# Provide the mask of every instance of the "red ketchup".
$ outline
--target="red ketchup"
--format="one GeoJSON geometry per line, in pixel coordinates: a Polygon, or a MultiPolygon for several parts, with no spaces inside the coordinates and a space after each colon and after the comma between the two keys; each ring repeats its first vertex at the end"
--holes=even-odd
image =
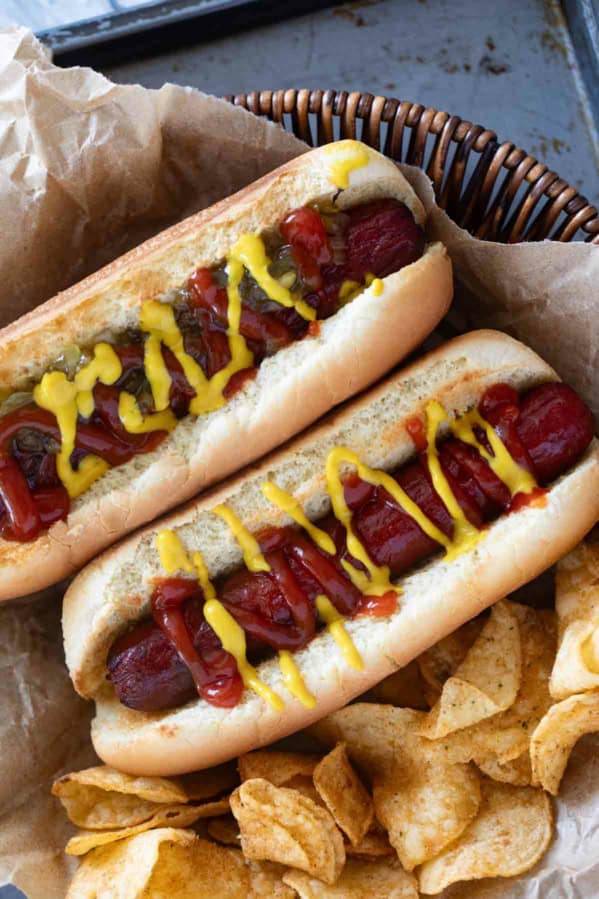
{"type": "Polygon", "coordinates": [[[153,616],[156,623],[167,636],[170,642],[177,647],[179,657],[190,673],[199,695],[216,706],[225,707],[234,707],[241,697],[243,686],[234,658],[222,649],[217,638],[210,639],[211,629],[199,628],[194,640],[188,625],[183,605],[198,593],[198,588],[191,580],[180,578],[160,580],[155,587],[153,601],[153,616]]]}
{"type": "Polygon", "coordinates": [[[365,615],[373,617],[388,617],[394,613],[398,607],[398,598],[395,592],[391,591],[379,596],[364,595],[361,599],[357,611],[357,615],[365,615]]]}
{"type": "MultiPolygon", "coordinates": [[[[381,200],[357,206],[331,219],[341,225],[333,254],[323,219],[317,210],[307,207],[292,211],[280,225],[278,238],[279,252],[290,252],[297,269],[300,287],[307,302],[313,306],[320,320],[337,312],[339,291],[344,279],[363,281],[369,272],[380,278],[420,257],[424,247],[424,235],[405,206],[394,200],[381,200]]],[[[67,518],[71,501],[57,474],[54,460],[62,439],[54,415],[30,403],[0,418],[0,538],[24,542],[31,541],[55,522],[67,518]]],[[[98,455],[112,466],[123,464],[139,454],[151,452],[166,438],[166,431],[134,436],[126,431],[117,415],[120,390],[142,394],[152,410],[144,367],[144,346],[140,339],[114,347],[123,365],[123,374],[115,386],[96,385],[94,390],[95,410],[90,420],[79,419],[71,464],[76,468],[86,454],[98,455]]],[[[230,362],[227,313],[228,299],[222,270],[201,268],[192,274],[186,287],[186,301],[175,307],[177,322],[184,337],[185,350],[197,361],[209,379],[230,362]]],[[[245,277],[240,286],[242,301],[240,331],[254,357],[255,365],[233,374],[222,392],[227,401],[253,379],[262,360],[295,340],[320,333],[318,321],[309,323],[296,312],[270,301],[251,280],[245,277]]],[[[162,346],[162,354],[171,379],[169,407],[178,419],[187,415],[194,393],[172,351],[162,346]]]]}
{"type": "MultiPolygon", "coordinates": [[[[331,514],[317,524],[331,536],[336,546],[336,556],[327,555],[300,531],[293,528],[270,529],[257,535],[263,553],[271,566],[271,572],[251,573],[244,567],[216,585],[218,597],[247,634],[249,658],[256,662],[281,649],[299,649],[311,640],[316,630],[315,599],[323,592],[341,615],[348,617],[363,614],[390,616],[398,606],[395,592],[379,597],[361,595],[340,564],[344,559],[361,568],[348,554],[344,528],[331,514]]],[[[595,431],[591,411],[570,387],[552,382],[535,388],[520,396],[508,385],[498,385],[485,392],[478,409],[501,435],[511,454],[532,473],[540,486],[530,494],[513,497],[474,448],[452,437],[438,443],[440,463],[457,501],[470,521],[479,529],[502,514],[511,513],[528,504],[544,503],[546,486],[573,465],[589,445],[595,431]]],[[[163,620],[141,623],[114,642],[108,658],[109,677],[122,704],[141,710],[165,709],[182,704],[201,692],[180,650],[190,638],[208,669],[211,661],[201,647],[207,625],[202,616],[202,593],[192,580],[183,580],[192,591],[181,607],[188,633],[180,644],[163,620]]],[[[440,550],[439,545],[425,534],[383,488],[366,483],[353,472],[344,480],[345,500],[352,513],[352,526],[374,563],[387,566],[395,578],[440,550]]],[[[420,455],[393,473],[393,477],[432,522],[450,538],[454,523],[432,485],[426,462],[426,442],[421,420],[412,419],[406,424],[420,455]]],[[[153,597],[154,617],[161,600],[156,590],[153,597]]]]}

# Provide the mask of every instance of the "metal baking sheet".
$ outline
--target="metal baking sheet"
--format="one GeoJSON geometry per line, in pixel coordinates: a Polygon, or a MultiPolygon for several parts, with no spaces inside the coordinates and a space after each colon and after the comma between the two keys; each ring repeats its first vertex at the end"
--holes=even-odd
{"type": "Polygon", "coordinates": [[[323,8],[329,4],[320,0],[237,0],[128,0],[88,0],[83,4],[77,0],[3,0],[0,4],[0,26],[13,22],[29,26],[53,52],[55,61],[65,65],[97,65],[161,51],[165,48],[207,40],[226,34],[323,8]]]}

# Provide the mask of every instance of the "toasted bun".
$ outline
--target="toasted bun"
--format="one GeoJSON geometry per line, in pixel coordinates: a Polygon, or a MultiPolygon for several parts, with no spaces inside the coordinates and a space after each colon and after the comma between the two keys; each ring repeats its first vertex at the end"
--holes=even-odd
{"type": "Polygon", "coordinates": [[[161,573],[155,545],[156,532],[165,526],[176,531],[188,548],[201,550],[213,578],[238,567],[242,554],[223,522],[209,511],[218,503],[227,502],[250,529],[287,523],[286,517],[264,499],[259,487],[267,477],[295,495],[313,520],[329,509],[324,480],[326,455],[333,445],[348,445],[371,467],[393,469],[413,455],[413,445],[404,425],[409,416],[422,412],[431,396],[458,413],[474,406],[487,386],[504,381],[521,390],[557,378],[556,373],[528,348],[499,332],[478,331],[452,341],[381,384],[247,472],[104,554],[78,576],[65,595],[63,625],[67,664],[78,692],[97,701],[97,713],[91,733],[95,749],[105,762],[132,773],[170,775],[210,766],[282,737],[339,708],[498,599],[533,578],[570,550],[599,518],[599,445],[596,440],[576,467],[552,485],[543,508],[531,506],[495,522],[476,549],[449,563],[438,557],[401,579],[400,608],[390,619],[360,618],[347,622],[347,628],[365,663],[361,673],[345,665],[331,636],[325,630],[293,657],[318,705],[310,712],[285,691],[276,658],[259,666],[260,678],[286,698],[285,711],[276,712],[249,689],[233,710],[220,710],[199,699],[164,713],[142,713],[122,707],[106,679],[106,658],[112,642],[129,624],[150,612],[151,579],[161,573]]]}
{"type": "MultiPolygon", "coordinates": [[[[39,590],[73,573],[88,559],[129,532],[267,452],[318,418],[338,403],[377,380],[423,340],[447,311],[452,295],[451,263],[442,244],[428,245],[422,259],[387,277],[379,297],[368,289],[322,324],[320,336],[294,343],[262,363],[258,376],[221,409],[198,418],[187,416],[157,450],[111,470],[73,503],[69,517],[29,544],[0,541],[0,601],[39,590]]],[[[289,209],[338,194],[330,180],[330,158],[326,147],[302,155],[234,196],[160,234],[0,332],[0,388],[19,389],[31,379],[37,380],[67,345],[89,346],[101,335],[137,325],[140,303],[151,298],[165,299],[168,292],[181,286],[196,267],[220,263],[242,232],[262,232],[277,226],[289,209]]],[[[351,173],[349,187],[336,198],[340,208],[384,196],[405,202],[421,225],[426,215],[418,198],[392,161],[369,149],[370,164],[351,173]]]]}

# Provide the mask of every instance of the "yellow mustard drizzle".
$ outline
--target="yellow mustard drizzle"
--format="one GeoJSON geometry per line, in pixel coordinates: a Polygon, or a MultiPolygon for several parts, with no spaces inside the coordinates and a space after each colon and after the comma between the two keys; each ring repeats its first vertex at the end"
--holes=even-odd
{"type": "Polygon", "coordinates": [[[57,456],[57,474],[73,500],[88,489],[91,484],[106,472],[110,465],[94,455],[86,455],[79,464],[77,471],[72,468],[70,458],[75,446],[77,418],[79,414],[86,418],[90,417],[94,412],[93,389],[98,381],[108,385],[114,384],[122,374],[121,362],[113,347],[101,341],[94,349],[93,357],[70,381],[62,371],[46,372],[34,390],[33,396],[37,406],[53,413],[56,417],[61,436],[61,449],[57,456]]]}
{"type": "Polygon", "coordinates": [[[279,664],[285,686],[290,693],[298,699],[303,706],[310,709],[315,708],[316,704],[316,699],[308,690],[301,674],[295,663],[294,659],[289,651],[283,650],[279,652],[279,664]]]}
{"type": "Polygon", "coordinates": [[[360,282],[353,280],[347,280],[342,283],[339,293],[339,302],[342,306],[347,304],[359,294],[363,290],[363,286],[360,282]]]}
{"type": "Polygon", "coordinates": [[[195,551],[192,555],[192,561],[195,569],[199,584],[203,592],[205,601],[216,600],[217,598],[215,589],[209,577],[209,573],[203,557],[199,551],[195,551]]]}
{"type": "Polygon", "coordinates": [[[164,529],[159,532],[156,538],[156,542],[160,563],[167,574],[171,575],[178,571],[184,571],[190,573],[194,573],[194,567],[180,539],[172,530],[164,529]]]}
{"type": "Polygon", "coordinates": [[[277,694],[261,681],[255,669],[248,662],[246,656],[246,641],[244,631],[216,597],[216,592],[209,576],[206,564],[200,552],[194,552],[191,561],[177,533],[170,530],[161,530],[157,536],[156,543],[161,564],[167,574],[173,574],[177,571],[193,572],[197,574],[199,584],[203,591],[205,600],[203,611],[205,619],[221,641],[223,648],[235,658],[239,672],[246,687],[254,690],[277,710],[284,708],[284,703],[277,694]]]}
{"type": "Polygon", "coordinates": [[[94,412],[93,388],[98,381],[106,385],[113,385],[122,375],[122,366],[119,358],[113,347],[106,343],[102,342],[94,346],[93,359],[75,375],[74,382],[78,391],[76,400],[78,412],[83,418],[89,418],[94,412]]]}
{"type": "Polygon", "coordinates": [[[142,434],[162,430],[170,432],[174,429],[177,423],[177,419],[170,409],[149,414],[144,417],[134,396],[123,390],[119,396],[118,414],[121,421],[128,432],[134,434],[142,434]]]}
{"type": "Polygon", "coordinates": [[[372,273],[367,273],[365,277],[365,282],[367,286],[371,288],[371,291],[374,296],[379,296],[382,294],[384,287],[383,281],[372,273]]]}
{"type": "Polygon", "coordinates": [[[338,189],[345,189],[349,187],[350,176],[352,172],[369,164],[370,156],[366,146],[358,141],[348,140],[337,144],[333,143],[325,148],[325,153],[329,158],[329,179],[338,189]]]}
{"type": "Polygon", "coordinates": [[[487,462],[494,473],[508,488],[512,496],[518,493],[531,493],[537,485],[533,476],[513,459],[505,446],[491,425],[480,414],[476,408],[451,422],[450,427],[455,437],[473,446],[487,462]],[[473,427],[477,426],[483,430],[493,453],[489,453],[485,446],[477,440],[473,427]]]}
{"type": "Polygon", "coordinates": [[[140,316],[140,327],[148,336],[145,343],[145,368],[157,413],[168,409],[171,380],[161,349],[162,343],[171,351],[181,366],[187,380],[196,393],[206,388],[208,381],[200,365],[185,351],[183,336],[176,322],[174,310],[170,305],[153,300],[148,300],[142,304],[140,316]]]}
{"type": "Polygon", "coordinates": [[[219,638],[225,650],[235,658],[244,686],[253,690],[273,707],[276,711],[282,711],[285,705],[280,696],[264,683],[260,679],[256,670],[248,661],[246,655],[246,638],[243,630],[218,599],[211,599],[206,602],[203,610],[205,619],[219,638]]]}
{"type": "Polygon", "coordinates": [[[319,594],[316,598],[316,604],[317,610],[321,619],[326,625],[331,635],[339,647],[343,657],[349,666],[357,670],[364,670],[364,664],[360,654],[351,639],[344,626],[344,619],[331,602],[324,594],[319,594]]]}
{"type": "Polygon", "coordinates": [[[466,517],[455,497],[441,467],[436,442],[439,425],[448,419],[444,408],[436,399],[428,403],[426,408],[427,462],[434,489],[444,504],[454,523],[454,530],[453,539],[448,546],[446,537],[444,544],[446,548],[446,559],[450,560],[464,552],[473,548],[483,535],[466,517]]]}
{"type": "Polygon", "coordinates": [[[268,572],[271,570],[269,565],[260,550],[259,544],[253,536],[243,525],[232,510],[224,504],[218,504],[212,511],[223,519],[227,524],[231,532],[237,541],[242,550],[244,562],[249,571],[254,572],[268,572]]]}
{"type": "Polygon", "coordinates": [[[56,457],[57,472],[71,499],[77,498],[108,470],[109,464],[95,455],[87,455],[80,461],[77,471],[73,469],[70,459],[75,448],[76,430],[78,414],[77,399],[78,389],[75,383],[69,380],[62,371],[47,372],[33,391],[33,397],[39,407],[51,412],[55,415],[61,436],[61,448],[56,457]]]}
{"type": "Polygon", "coordinates": [[[240,237],[230,253],[229,260],[236,260],[245,267],[260,287],[272,300],[285,307],[294,308],[300,316],[309,321],[316,319],[316,311],[304,300],[295,298],[289,289],[284,286],[270,274],[268,268],[271,262],[266,253],[264,242],[259,235],[246,233],[240,237]]]}
{"type": "Polygon", "coordinates": [[[392,477],[384,472],[371,469],[361,463],[356,453],[344,447],[334,447],[328,455],[326,466],[327,487],[335,516],[345,528],[347,547],[350,554],[364,565],[370,578],[345,560],[340,562],[354,585],[363,593],[367,595],[381,596],[390,591],[401,593],[400,589],[390,581],[390,574],[388,566],[377,566],[371,560],[365,548],[353,530],[352,525],[352,515],[345,501],[344,490],[339,471],[340,465],[344,463],[355,467],[360,478],[374,485],[384,486],[405,512],[414,518],[433,539],[437,539],[437,533],[447,543],[447,538],[433,524],[407,495],[392,477]]]}
{"type": "Polygon", "coordinates": [[[298,502],[294,497],[272,482],[266,481],[261,486],[262,492],[266,499],[286,514],[306,531],[314,542],[325,552],[335,556],[336,548],[332,537],[309,520],[298,502]]]}
{"type": "Polygon", "coordinates": [[[371,273],[367,273],[365,277],[365,283],[363,284],[354,280],[347,280],[342,283],[339,293],[339,302],[341,306],[348,304],[356,297],[363,292],[364,287],[370,287],[372,295],[377,297],[382,294],[384,287],[383,281],[371,273]]]}

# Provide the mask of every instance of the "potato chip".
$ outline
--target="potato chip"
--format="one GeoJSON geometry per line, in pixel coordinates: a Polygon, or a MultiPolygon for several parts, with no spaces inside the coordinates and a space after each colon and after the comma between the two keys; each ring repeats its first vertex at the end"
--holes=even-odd
{"type": "Polygon", "coordinates": [[[263,778],[246,780],[231,796],[231,808],[239,824],[243,853],[247,858],[273,861],[303,870],[330,885],[337,880],[345,862],[345,852],[342,837],[329,812],[294,790],[273,785],[263,778]]]}
{"type": "Polygon", "coordinates": [[[208,799],[212,799],[222,793],[229,793],[240,783],[235,760],[212,768],[184,775],[178,779],[188,799],[192,801],[202,801],[208,799]]]}
{"type": "Polygon", "coordinates": [[[396,730],[397,723],[402,721],[404,714],[412,716],[412,710],[396,709],[390,706],[366,703],[354,703],[322,719],[307,729],[308,733],[325,746],[332,747],[341,742],[345,743],[349,758],[370,778],[380,770],[384,771],[393,760],[397,737],[396,730]]]}
{"type": "Polygon", "coordinates": [[[488,756],[477,761],[478,768],[486,775],[494,780],[518,786],[525,786],[532,785],[532,769],[530,755],[528,750],[512,760],[503,762],[492,756],[488,756]]]}
{"type": "Polygon", "coordinates": [[[447,679],[455,673],[483,628],[485,622],[485,618],[477,618],[466,623],[461,627],[429,648],[416,659],[424,684],[423,692],[428,704],[433,707],[441,693],[443,685],[447,679]]]}
{"type": "Polygon", "coordinates": [[[111,829],[139,824],[151,818],[158,810],[158,804],[175,804],[187,802],[187,795],[178,781],[155,777],[133,777],[107,766],[98,766],[60,777],[52,786],[52,793],[60,799],[70,820],[77,826],[92,829],[111,829]]]}
{"type": "Polygon", "coordinates": [[[552,706],[543,718],[532,735],[530,752],[532,762],[533,782],[556,796],[571,752],[578,739],[586,734],[599,731],[599,691],[594,693],[585,693],[572,696],[552,706]]]}
{"type": "MultiPolygon", "coordinates": [[[[138,899],[150,881],[156,868],[165,864],[165,855],[167,848],[176,845],[186,850],[194,844],[197,838],[193,832],[171,828],[163,828],[144,833],[91,851],[81,862],[70,885],[66,899],[138,899]]],[[[184,894],[178,893],[173,890],[171,894],[172,899],[183,899],[184,894]]]]}
{"type": "Polygon", "coordinates": [[[160,827],[186,827],[200,819],[225,814],[229,809],[229,799],[201,805],[189,805],[157,806],[157,810],[151,818],[137,825],[113,830],[83,830],[70,839],[65,850],[67,854],[76,855],[82,855],[99,846],[104,845],[160,827]]]}
{"type": "Polygon", "coordinates": [[[395,851],[389,842],[387,834],[384,830],[375,824],[375,828],[370,830],[357,845],[353,846],[350,842],[345,844],[346,852],[346,856],[361,856],[372,857],[391,856],[396,855],[395,851]]]}
{"type": "Polygon", "coordinates": [[[296,776],[301,775],[311,778],[315,768],[320,760],[320,756],[290,752],[259,750],[240,756],[238,760],[238,768],[241,782],[251,779],[262,778],[277,786],[284,786],[296,776]]]}
{"type": "Polygon", "coordinates": [[[361,696],[359,701],[366,702],[375,702],[413,709],[426,710],[429,706],[424,691],[425,685],[417,661],[414,661],[390,675],[361,696]]]}
{"type": "Polygon", "coordinates": [[[492,609],[490,617],[454,674],[444,682],[440,698],[427,717],[420,734],[431,739],[439,739],[457,730],[461,730],[508,709],[515,700],[521,682],[521,661],[520,638],[518,623],[509,603],[500,600],[492,609]]]}
{"type": "Polygon", "coordinates": [[[374,787],[374,801],[377,814],[389,833],[389,839],[405,869],[411,871],[418,865],[435,855],[459,836],[475,816],[480,802],[479,779],[475,768],[463,765],[424,764],[419,771],[415,757],[411,757],[409,773],[404,763],[390,769],[387,779],[374,787]]]}
{"type": "Polygon", "coordinates": [[[427,713],[388,706],[361,703],[351,705],[325,718],[310,729],[313,734],[329,745],[345,741],[350,758],[368,770],[373,788],[373,800],[377,818],[385,828],[404,868],[410,871],[417,865],[434,856],[458,837],[476,815],[480,801],[479,775],[472,765],[449,762],[442,741],[431,741],[418,735],[418,729],[423,723],[427,713]]]}
{"type": "Polygon", "coordinates": [[[211,838],[222,844],[229,845],[240,846],[240,841],[239,826],[234,816],[230,815],[229,816],[213,818],[208,821],[207,828],[207,832],[211,838]]]}
{"type": "Polygon", "coordinates": [[[201,839],[189,831],[168,828],[147,832],[114,844],[95,849],[82,861],[68,892],[67,899],[189,899],[234,899],[293,899],[294,892],[281,881],[282,869],[264,863],[246,862],[239,851],[225,848],[201,839]],[[218,893],[214,892],[218,883],[218,893]]]}
{"type": "Polygon", "coordinates": [[[315,787],[338,826],[348,837],[353,846],[359,844],[372,825],[374,814],[372,798],[349,762],[344,744],[340,744],[319,762],[314,771],[313,779],[315,787]]]}
{"type": "Polygon", "coordinates": [[[571,695],[599,688],[599,543],[593,544],[586,542],[581,544],[558,564],[556,579],[556,609],[558,617],[558,649],[550,681],[550,692],[555,699],[563,699],[571,695]]]}
{"type": "Polygon", "coordinates": [[[372,861],[353,859],[348,861],[337,883],[332,887],[302,872],[289,870],[283,877],[284,882],[294,888],[302,899],[367,899],[419,899],[415,879],[403,870],[397,858],[372,861]]]}
{"type": "Polygon", "coordinates": [[[418,875],[420,892],[426,895],[439,893],[452,883],[489,877],[510,877],[527,871],[535,865],[547,849],[553,834],[553,817],[549,798],[543,791],[527,787],[517,787],[485,780],[482,785],[482,800],[479,814],[456,842],[421,867],[418,875]]]}
{"type": "Polygon", "coordinates": [[[449,735],[443,740],[448,757],[454,761],[466,762],[471,759],[478,763],[491,759],[504,763],[512,761],[528,751],[532,733],[552,702],[548,687],[550,674],[555,652],[555,612],[548,610],[538,610],[511,602],[511,609],[518,621],[520,634],[522,661],[522,674],[520,687],[514,703],[509,709],[468,728],[449,735]]]}

